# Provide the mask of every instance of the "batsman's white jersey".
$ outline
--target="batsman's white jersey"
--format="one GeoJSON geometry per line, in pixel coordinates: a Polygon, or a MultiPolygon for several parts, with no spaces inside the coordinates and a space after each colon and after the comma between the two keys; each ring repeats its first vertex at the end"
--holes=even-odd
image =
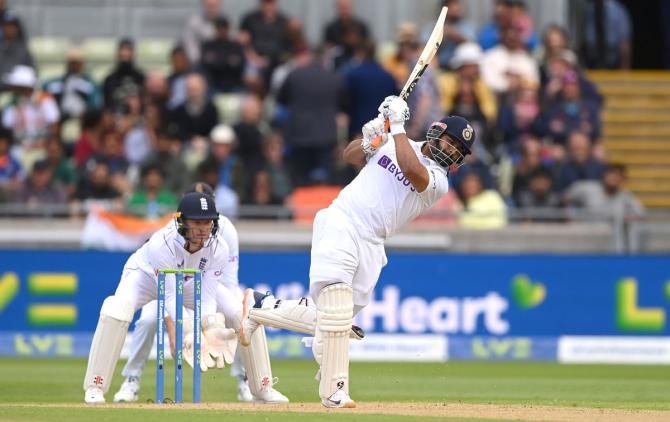
{"type": "Polygon", "coordinates": [[[419,160],[428,169],[429,181],[427,188],[421,192],[417,192],[398,166],[394,139],[390,134],[389,139],[369,160],[354,180],[344,188],[328,208],[320,211],[314,220],[310,274],[310,289],[312,298],[316,300],[319,291],[328,284],[343,282],[352,286],[356,313],[369,302],[382,268],[387,262],[383,242],[397,232],[448,192],[449,186],[446,170],[422,154],[421,148],[424,143],[410,143],[419,160]]]}
{"type": "MultiPolygon", "coordinates": [[[[122,297],[134,305],[136,309],[156,298],[157,294],[157,273],[158,269],[181,268],[191,268],[201,270],[202,280],[202,315],[214,314],[216,310],[216,286],[223,281],[224,270],[230,261],[230,255],[228,246],[218,235],[206,243],[205,247],[194,253],[187,252],[184,246],[186,241],[177,231],[176,223],[172,222],[167,226],[153,234],[151,238],[129,258],[124,267],[121,280],[115,294],[122,297]]],[[[174,319],[175,305],[175,290],[174,275],[167,274],[166,279],[166,309],[169,315],[174,319]]],[[[184,275],[184,306],[193,309],[193,275],[184,275]]]]}

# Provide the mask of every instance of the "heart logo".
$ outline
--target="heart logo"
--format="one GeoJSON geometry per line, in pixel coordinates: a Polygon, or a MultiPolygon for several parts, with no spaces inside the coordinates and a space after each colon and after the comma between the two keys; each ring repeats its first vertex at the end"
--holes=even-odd
{"type": "Polygon", "coordinates": [[[666,298],[670,303],[670,281],[668,281],[665,286],[665,294],[666,298]]]}
{"type": "Polygon", "coordinates": [[[517,306],[522,309],[529,309],[540,305],[544,300],[546,296],[546,287],[540,282],[533,283],[527,275],[519,274],[514,277],[511,284],[512,297],[517,306]]]}
{"type": "Polygon", "coordinates": [[[0,312],[2,312],[7,305],[11,302],[18,293],[19,289],[19,281],[18,277],[15,273],[6,273],[0,277],[0,312]]]}

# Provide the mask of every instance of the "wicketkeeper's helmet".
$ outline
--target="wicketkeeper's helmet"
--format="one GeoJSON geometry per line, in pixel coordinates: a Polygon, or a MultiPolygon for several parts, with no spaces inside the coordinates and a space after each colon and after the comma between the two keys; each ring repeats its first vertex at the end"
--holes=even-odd
{"type": "Polygon", "coordinates": [[[187,228],[184,223],[185,220],[211,220],[213,223],[211,235],[215,236],[218,229],[218,219],[219,217],[213,197],[207,194],[199,192],[191,192],[185,194],[180,201],[175,218],[179,234],[185,237],[187,228]]]}

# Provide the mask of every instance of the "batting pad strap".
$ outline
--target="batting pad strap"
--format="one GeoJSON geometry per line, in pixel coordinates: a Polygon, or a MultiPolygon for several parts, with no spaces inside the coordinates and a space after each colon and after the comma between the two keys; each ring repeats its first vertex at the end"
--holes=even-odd
{"type": "Polygon", "coordinates": [[[324,287],[320,292],[318,297],[317,314],[317,321],[319,329],[323,332],[347,332],[351,329],[353,314],[353,292],[351,287],[344,283],[338,283],[324,287]]]}
{"type": "Polygon", "coordinates": [[[134,307],[128,302],[116,296],[110,296],[105,299],[101,308],[100,314],[124,322],[131,322],[135,311],[134,307]]]}
{"type": "Polygon", "coordinates": [[[265,308],[254,308],[249,311],[249,318],[259,323],[270,327],[290,330],[312,335],[314,332],[314,326],[316,318],[316,313],[315,309],[308,306],[308,299],[303,298],[294,300],[278,300],[273,307],[265,308]]]}

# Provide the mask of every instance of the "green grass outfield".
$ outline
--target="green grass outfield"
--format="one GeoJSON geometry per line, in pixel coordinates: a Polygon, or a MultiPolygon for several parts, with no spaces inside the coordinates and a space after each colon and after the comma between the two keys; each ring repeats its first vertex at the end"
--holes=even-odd
{"type": "MultiPolygon", "coordinates": [[[[352,363],[351,368],[351,395],[361,406],[367,402],[382,402],[392,406],[408,402],[421,408],[421,403],[444,407],[474,405],[520,408],[551,406],[558,409],[591,408],[597,413],[609,409],[625,410],[627,415],[635,417],[639,410],[655,411],[651,414],[670,417],[670,366],[566,365],[549,363],[463,362],[449,362],[444,364],[426,363],[352,363]]],[[[0,421],[32,420],[45,421],[65,420],[69,422],[121,420],[125,422],[144,421],[191,421],[196,415],[198,421],[220,421],[222,417],[243,417],[242,421],[296,421],[321,419],[351,421],[427,420],[431,417],[408,410],[405,415],[378,414],[374,411],[353,414],[347,411],[326,411],[311,403],[318,403],[318,385],[314,378],[316,363],[309,361],[276,361],[273,365],[274,375],[280,379],[277,388],[290,398],[293,403],[304,402],[309,408],[294,412],[270,407],[246,409],[193,408],[181,409],[171,405],[159,410],[154,406],[127,406],[105,407],[79,406],[83,401],[82,381],[86,364],[84,359],[30,360],[3,358],[0,362],[0,421]],[[45,406],[20,406],[19,403],[40,404],[45,406]]],[[[236,402],[236,383],[226,370],[211,370],[202,376],[202,402],[207,403],[236,402]]],[[[155,362],[150,360],[143,379],[140,402],[145,403],[155,395],[155,362]]],[[[484,419],[451,418],[449,413],[436,413],[434,420],[497,420],[491,414],[483,413],[484,419]]],[[[106,395],[109,403],[122,381],[120,371],[124,362],[119,362],[111,391],[106,395]]],[[[185,370],[184,399],[190,402],[192,372],[185,370]]],[[[174,397],[172,371],[166,371],[166,397],[174,397]]],[[[173,361],[168,361],[169,370],[173,361]]]]}

